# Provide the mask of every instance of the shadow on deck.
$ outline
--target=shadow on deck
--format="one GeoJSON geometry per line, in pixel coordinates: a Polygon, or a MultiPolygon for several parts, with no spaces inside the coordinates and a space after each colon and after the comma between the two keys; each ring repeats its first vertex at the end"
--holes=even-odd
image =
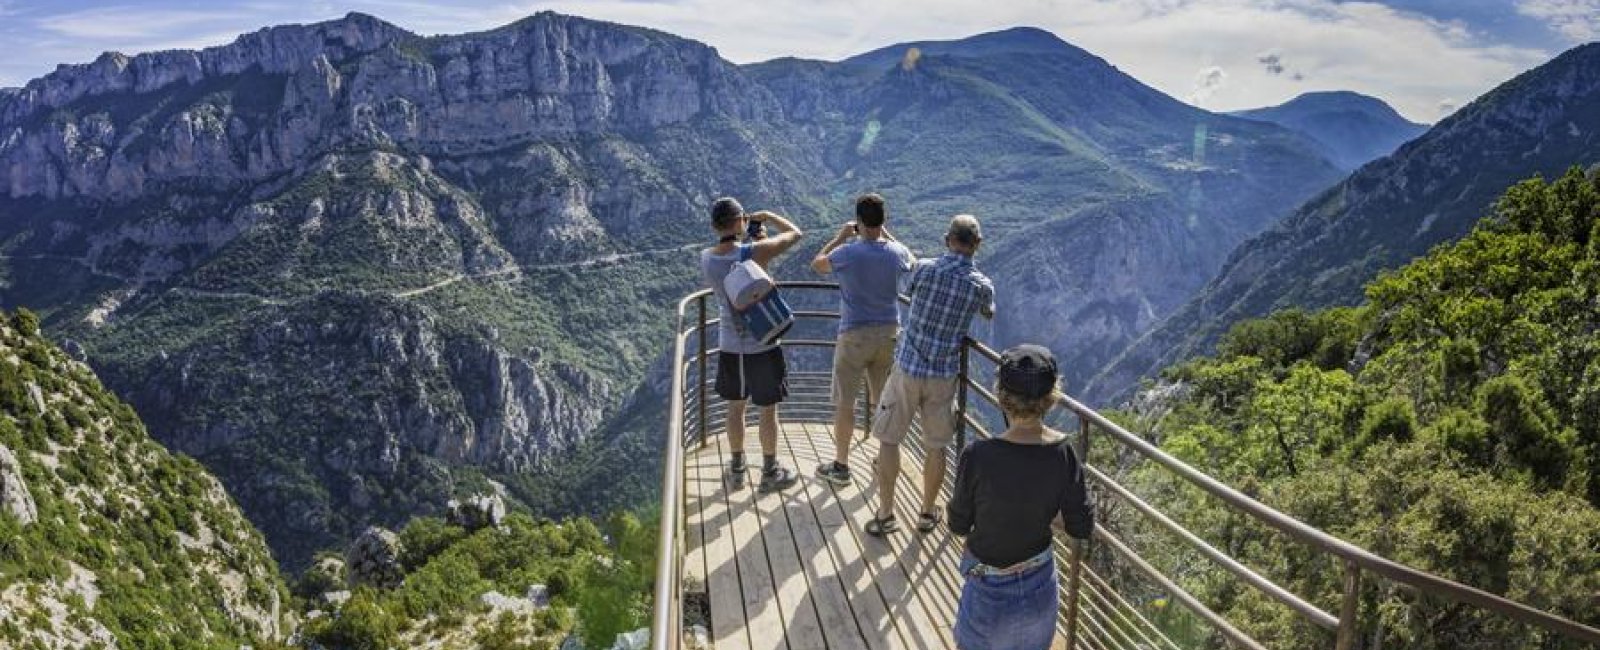
{"type": "MultiPolygon", "coordinates": [[[[913,526],[920,496],[920,455],[907,452],[896,490],[896,511],[903,528],[883,539],[865,533],[862,526],[871,516],[876,499],[871,465],[878,446],[858,431],[852,445],[850,464],[855,481],[840,488],[814,477],[815,466],[832,457],[831,425],[813,422],[790,422],[781,426],[778,457],[802,476],[798,484],[783,492],[761,495],[755,488],[758,471],[752,466],[745,481],[732,480],[727,473],[728,443],[726,436],[713,436],[704,447],[688,452],[685,468],[686,555],[683,568],[687,601],[707,603],[710,633],[716,649],[905,648],[954,649],[951,633],[961,582],[956,570],[963,543],[942,525],[932,533],[917,533],[913,526]]],[[[745,442],[749,457],[760,457],[753,427],[745,442]]]]}

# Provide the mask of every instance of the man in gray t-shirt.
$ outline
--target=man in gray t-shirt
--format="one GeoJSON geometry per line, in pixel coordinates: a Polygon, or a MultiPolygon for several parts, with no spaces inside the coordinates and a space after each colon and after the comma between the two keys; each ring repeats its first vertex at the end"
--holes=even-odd
{"type": "Polygon", "coordinates": [[[877,403],[891,368],[899,319],[898,279],[911,268],[915,256],[887,232],[884,199],[876,194],[865,194],[856,201],[856,221],[845,223],[831,242],[825,245],[812,262],[812,269],[822,274],[833,274],[841,287],[841,322],[834,352],[832,388],[835,451],[834,460],[818,465],[817,476],[841,487],[852,482],[847,463],[856,399],[864,377],[867,381],[869,404],[877,403]]]}
{"type": "Polygon", "coordinates": [[[712,226],[718,238],[716,245],[701,251],[700,257],[703,280],[716,296],[720,314],[718,345],[720,349],[715,387],[717,394],[728,402],[725,428],[731,449],[730,476],[738,481],[744,474],[745,402],[752,401],[760,410],[758,433],[763,459],[759,491],[766,492],[787,488],[796,482],[795,473],[777,463],[778,404],[787,396],[786,365],[782,349],[774,345],[763,345],[741,326],[738,315],[724,290],[723,281],[743,254],[764,268],[801,239],[803,233],[784,217],[767,211],[746,214],[736,199],[725,197],[714,202],[711,211],[712,226]],[[776,234],[746,243],[739,242],[752,221],[772,226],[776,234]]]}

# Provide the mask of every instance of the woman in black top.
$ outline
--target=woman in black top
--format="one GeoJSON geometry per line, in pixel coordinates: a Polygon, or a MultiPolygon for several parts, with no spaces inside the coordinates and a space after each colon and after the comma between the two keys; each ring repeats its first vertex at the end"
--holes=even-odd
{"type": "Polygon", "coordinates": [[[966,537],[966,550],[959,566],[966,580],[959,602],[954,637],[961,650],[1045,650],[1054,636],[1059,601],[1053,556],[1051,523],[1059,512],[1067,532],[1077,539],[1088,539],[1093,527],[1092,512],[1080,466],[1064,434],[1044,426],[1042,418],[1056,402],[1057,368],[1053,355],[1042,346],[1024,345],[1007,350],[1001,358],[996,392],[1010,427],[997,437],[974,443],[963,452],[958,465],[954,494],[948,506],[949,527],[955,534],[966,537]]]}

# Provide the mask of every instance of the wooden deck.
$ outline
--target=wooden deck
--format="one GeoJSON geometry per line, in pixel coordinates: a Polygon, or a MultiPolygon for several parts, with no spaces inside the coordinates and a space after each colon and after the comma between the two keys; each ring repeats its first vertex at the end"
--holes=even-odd
{"type": "Polygon", "coordinates": [[[745,443],[752,468],[742,486],[726,480],[727,440],[719,435],[686,455],[685,466],[686,552],[683,569],[686,592],[705,591],[710,601],[710,630],[715,650],[903,649],[956,649],[950,635],[961,583],[956,570],[962,542],[942,525],[929,535],[915,532],[921,466],[914,454],[905,453],[896,492],[896,510],[902,530],[880,540],[861,529],[871,515],[876,499],[871,469],[877,446],[871,439],[852,445],[851,464],[854,483],[838,488],[813,476],[816,465],[833,456],[830,424],[785,423],[779,435],[779,459],[801,475],[800,483],[784,492],[760,495],[755,491],[760,454],[753,425],[745,443]]]}

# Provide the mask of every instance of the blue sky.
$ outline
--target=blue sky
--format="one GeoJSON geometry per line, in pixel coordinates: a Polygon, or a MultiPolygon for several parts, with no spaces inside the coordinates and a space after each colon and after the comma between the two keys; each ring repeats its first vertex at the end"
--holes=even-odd
{"type": "Polygon", "coordinates": [[[1382,97],[1415,121],[1432,122],[1501,82],[1577,44],[1600,39],[1600,0],[816,0],[786,3],[751,0],[468,0],[453,2],[418,0],[365,0],[290,2],[251,0],[89,2],[82,0],[0,0],[1,86],[19,86],[54,69],[56,64],[88,62],[103,51],[137,52],[225,44],[238,35],[267,25],[325,20],[361,10],[422,34],[458,33],[491,28],[544,9],[655,28],[708,43],[737,63],[783,56],[835,59],[901,41],[956,37],[1017,25],[1040,26],[1101,56],[1142,81],[1180,99],[1218,111],[1279,103],[1308,90],[1350,89],[1382,97]]]}

